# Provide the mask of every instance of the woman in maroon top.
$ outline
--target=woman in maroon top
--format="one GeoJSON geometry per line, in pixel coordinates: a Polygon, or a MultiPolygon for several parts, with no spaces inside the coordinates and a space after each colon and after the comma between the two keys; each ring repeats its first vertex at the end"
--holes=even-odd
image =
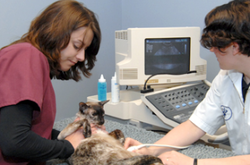
{"type": "Polygon", "coordinates": [[[60,141],[55,139],[60,132],[53,129],[56,111],[56,104],[54,90],[50,79],[54,78],[65,80],[73,79],[78,82],[81,78],[81,72],[86,78],[91,75],[90,70],[94,67],[94,63],[100,46],[101,37],[101,33],[99,25],[94,13],[75,0],[60,0],[50,5],[37,17],[32,21],[29,31],[18,40],[0,49],[0,133],[0,165],[37,163],[41,163],[54,158],[68,158],[73,152],[83,138],[82,131],[80,129],[65,139],[60,141]]]}

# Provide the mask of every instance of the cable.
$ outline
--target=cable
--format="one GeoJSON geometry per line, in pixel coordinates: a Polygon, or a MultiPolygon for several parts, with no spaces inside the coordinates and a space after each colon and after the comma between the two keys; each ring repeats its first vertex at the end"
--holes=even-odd
{"type": "MultiPolygon", "coordinates": [[[[146,83],[147,85],[148,80],[154,76],[161,74],[164,74],[162,73],[157,73],[155,74],[154,74],[148,77],[144,84],[143,90],[141,90],[141,93],[146,93],[155,91],[154,90],[154,89],[150,87],[150,85],[147,86],[147,89],[146,87],[146,83]]],[[[187,73],[183,73],[186,74],[197,73],[197,71],[195,70],[193,71],[188,71],[187,73]]],[[[178,74],[170,73],[170,75],[181,75],[183,74],[178,74]]]]}
{"type": "Polygon", "coordinates": [[[178,149],[184,149],[189,147],[191,146],[175,146],[169,145],[155,144],[141,144],[143,145],[133,146],[130,147],[126,150],[130,151],[137,150],[144,147],[154,146],[161,147],[166,147],[178,149]]]}

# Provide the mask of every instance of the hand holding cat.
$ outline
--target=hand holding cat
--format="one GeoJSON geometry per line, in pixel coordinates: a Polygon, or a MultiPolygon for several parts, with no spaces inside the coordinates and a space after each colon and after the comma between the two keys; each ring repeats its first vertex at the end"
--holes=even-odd
{"type": "Polygon", "coordinates": [[[101,130],[106,133],[109,133],[106,131],[106,127],[104,125],[98,126],[93,124],[89,124],[91,125],[91,130],[92,134],[94,134],[98,131],[96,130],[101,130]]]}
{"type": "Polygon", "coordinates": [[[75,150],[77,147],[81,142],[84,138],[83,134],[83,130],[84,129],[80,128],[78,129],[74,132],[66,137],[65,139],[69,141],[72,145],[74,148],[75,150]]]}
{"type": "MultiPolygon", "coordinates": [[[[106,131],[106,127],[103,125],[99,126],[94,124],[90,124],[91,126],[91,128],[92,134],[96,133],[97,130],[100,129],[104,132],[109,133],[106,131]]],[[[78,116],[74,121],[74,122],[80,120],[80,119],[78,116]]]]}

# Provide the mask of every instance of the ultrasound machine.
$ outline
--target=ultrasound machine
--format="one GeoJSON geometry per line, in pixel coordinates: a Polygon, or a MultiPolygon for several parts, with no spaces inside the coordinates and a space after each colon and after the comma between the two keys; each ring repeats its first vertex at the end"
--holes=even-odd
{"type": "MultiPolygon", "coordinates": [[[[129,28],[126,30],[120,30],[115,32],[115,48],[116,68],[117,80],[120,86],[127,86],[126,89],[120,90],[120,100],[117,104],[110,101],[105,105],[105,113],[107,117],[139,127],[151,130],[160,131],[168,131],[185,121],[189,118],[198,104],[202,101],[210,87],[211,83],[206,80],[207,62],[200,57],[200,27],[163,27],[161,28],[129,28]]],[[[221,143],[227,139],[226,127],[222,126],[215,135],[210,135],[206,134],[202,139],[207,142],[221,143]]],[[[98,101],[97,95],[87,97],[87,101],[98,101]]],[[[107,93],[107,98],[111,99],[111,93],[107,93]]]]}

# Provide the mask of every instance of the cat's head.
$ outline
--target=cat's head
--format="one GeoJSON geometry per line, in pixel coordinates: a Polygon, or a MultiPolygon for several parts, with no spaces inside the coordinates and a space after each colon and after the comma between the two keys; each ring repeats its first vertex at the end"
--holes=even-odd
{"type": "Polygon", "coordinates": [[[97,125],[103,125],[104,123],[104,116],[105,112],[103,108],[104,104],[105,104],[110,100],[105,100],[107,101],[95,102],[85,102],[87,103],[81,102],[79,104],[79,110],[80,114],[85,116],[86,120],[87,118],[89,122],[94,124],[97,125]]]}

